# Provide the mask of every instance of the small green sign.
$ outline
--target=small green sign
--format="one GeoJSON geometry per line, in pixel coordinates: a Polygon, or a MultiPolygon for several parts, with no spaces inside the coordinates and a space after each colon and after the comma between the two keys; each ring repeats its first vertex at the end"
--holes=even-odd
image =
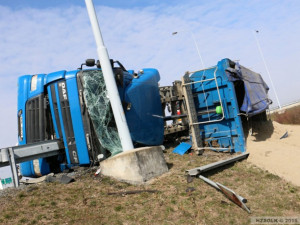
{"type": "Polygon", "coordinates": [[[5,181],[6,184],[11,184],[12,182],[12,178],[10,177],[8,178],[6,178],[5,181]]]}
{"type": "Polygon", "coordinates": [[[13,183],[12,182],[12,178],[10,177],[8,178],[2,179],[1,181],[2,185],[5,185],[13,183]]]}

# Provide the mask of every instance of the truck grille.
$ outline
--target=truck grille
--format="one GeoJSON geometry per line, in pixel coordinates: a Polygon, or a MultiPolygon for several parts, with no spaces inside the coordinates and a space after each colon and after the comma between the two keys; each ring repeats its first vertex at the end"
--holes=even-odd
{"type": "Polygon", "coordinates": [[[45,139],[45,121],[44,100],[44,95],[42,94],[27,101],[26,106],[26,140],[28,144],[31,143],[42,141],[45,139]]]}

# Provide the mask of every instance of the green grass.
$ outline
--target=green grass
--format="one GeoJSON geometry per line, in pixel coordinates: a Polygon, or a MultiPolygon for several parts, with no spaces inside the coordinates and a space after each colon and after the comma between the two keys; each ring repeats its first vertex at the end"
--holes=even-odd
{"type": "Polygon", "coordinates": [[[84,176],[76,178],[76,182],[65,185],[44,183],[37,185],[38,189],[28,191],[31,186],[26,187],[25,189],[0,198],[3,210],[0,210],[0,224],[7,224],[130,224],[249,224],[251,216],[298,216],[300,211],[300,197],[299,188],[284,180],[245,161],[239,162],[223,170],[216,171],[207,175],[212,180],[227,186],[238,194],[248,199],[247,205],[251,208],[252,214],[250,215],[229,200],[222,194],[196,177],[191,184],[187,182],[184,170],[194,168],[232,156],[224,154],[209,152],[205,152],[204,156],[176,155],[170,152],[174,149],[168,149],[165,155],[167,162],[174,164],[168,173],[146,185],[135,186],[120,182],[110,178],[101,176],[94,177],[92,171],[84,176]],[[121,192],[144,189],[159,190],[153,194],[145,192],[129,195],[107,195],[111,192],[121,192]],[[185,191],[191,186],[196,190],[189,192],[185,191]]]}

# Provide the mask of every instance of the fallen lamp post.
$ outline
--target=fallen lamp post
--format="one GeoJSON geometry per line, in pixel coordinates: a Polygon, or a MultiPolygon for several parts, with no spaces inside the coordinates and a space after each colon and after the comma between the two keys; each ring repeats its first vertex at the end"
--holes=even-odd
{"type": "Polygon", "coordinates": [[[247,203],[247,199],[243,198],[243,197],[238,195],[232,190],[221,184],[217,182],[215,182],[201,175],[199,175],[200,180],[201,179],[210,185],[215,188],[219,191],[223,193],[226,197],[240,207],[245,210],[249,213],[251,213],[250,209],[244,204],[247,203]]]}
{"type": "Polygon", "coordinates": [[[240,160],[245,159],[249,156],[249,153],[244,153],[229,159],[223,160],[206,165],[199,167],[188,170],[185,171],[191,176],[195,176],[202,173],[207,172],[211,170],[216,169],[216,168],[224,166],[228,164],[233,163],[240,160]]]}
{"type": "Polygon", "coordinates": [[[223,160],[206,165],[188,170],[185,171],[188,173],[188,178],[192,176],[197,176],[204,181],[216,189],[221,192],[230,200],[240,207],[245,210],[249,213],[251,213],[250,209],[244,204],[247,203],[247,199],[243,198],[243,197],[238,195],[232,190],[221,184],[217,182],[215,182],[201,175],[200,174],[229,164],[241,160],[246,159],[249,155],[249,153],[245,153],[240,155],[239,155],[229,159],[223,160]]]}

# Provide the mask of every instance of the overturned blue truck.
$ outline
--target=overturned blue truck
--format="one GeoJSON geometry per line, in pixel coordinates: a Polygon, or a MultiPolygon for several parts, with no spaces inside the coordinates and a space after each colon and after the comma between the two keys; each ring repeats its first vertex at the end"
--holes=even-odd
{"type": "MultiPolygon", "coordinates": [[[[161,145],[166,137],[177,135],[190,135],[193,142],[193,149],[199,153],[205,149],[219,151],[242,152],[246,151],[245,138],[245,128],[251,119],[265,118],[265,112],[271,102],[267,95],[268,87],[260,75],[228,59],[222,59],[215,67],[193,72],[187,72],[181,81],[175,81],[172,86],[159,87],[160,75],[156,69],[143,69],[136,73],[132,70],[126,70],[122,64],[117,61],[111,61],[112,66],[119,93],[123,106],[131,137],[135,146],[146,146],[161,145]],[[169,115],[165,113],[165,108],[169,108],[169,115]],[[171,125],[166,121],[172,121],[171,125]]],[[[60,171],[73,166],[83,166],[96,164],[104,159],[115,155],[122,151],[120,142],[103,77],[100,63],[93,60],[88,60],[75,71],[60,71],[48,74],[25,75],[20,77],[18,83],[18,135],[19,145],[23,145],[59,139],[63,141],[65,154],[21,163],[21,174],[25,176],[40,176],[52,172],[60,171]],[[83,69],[83,66],[94,67],[83,69]]]]}
{"type": "MultiPolygon", "coordinates": [[[[65,151],[65,155],[42,159],[21,163],[21,173],[25,176],[38,176],[77,165],[90,165],[122,151],[120,140],[114,120],[99,61],[95,64],[95,60],[87,60],[79,69],[72,71],[60,71],[48,74],[27,75],[19,77],[18,84],[18,135],[19,145],[35,143],[55,139],[63,140],[65,151]],[[97,68],[89,69],[81,69],[84,65],[97,68]]],[[[160,77],[157,69],[144,69],[136,73],[127,70],[117,61],[111,61],[119,93],[124,109],[126,118],[130,131],[131,137],[135,145],[162,145],[164,128],[158,83],[160,77]]]]}

